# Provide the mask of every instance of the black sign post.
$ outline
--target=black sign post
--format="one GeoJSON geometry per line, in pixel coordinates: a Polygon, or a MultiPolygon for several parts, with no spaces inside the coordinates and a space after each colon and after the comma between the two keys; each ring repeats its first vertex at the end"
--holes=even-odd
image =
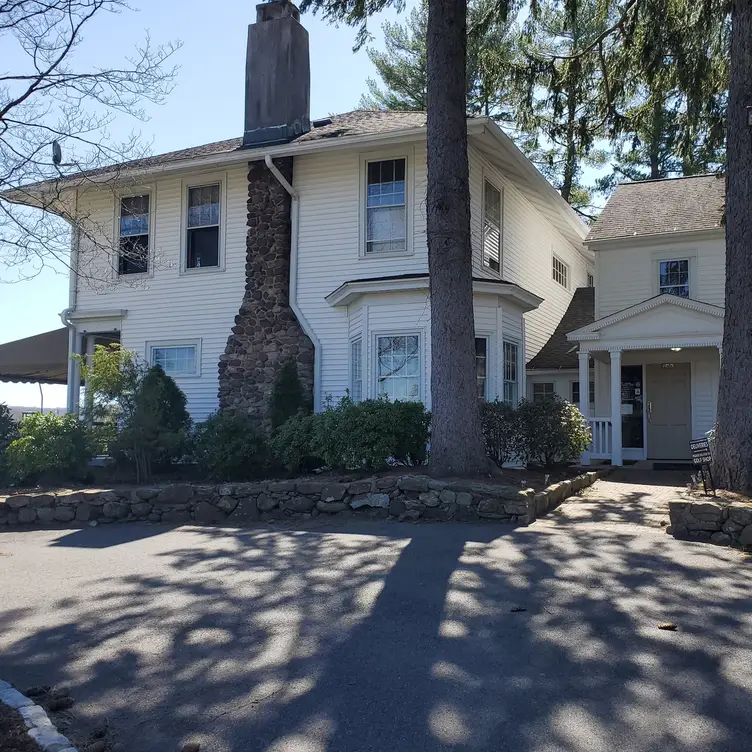
{"type": "Polygon", "coordinates": [[[700,477],[702,481],[705,495],[708,495],[708,479],[712,493],[715,497],[715,490],[711,467],[712,463],[712,454],[709,440],[705,438],[700,439],[694,439],[689,442],[692,455],[692,460],[693,464],[699,467],[700,477]]]}

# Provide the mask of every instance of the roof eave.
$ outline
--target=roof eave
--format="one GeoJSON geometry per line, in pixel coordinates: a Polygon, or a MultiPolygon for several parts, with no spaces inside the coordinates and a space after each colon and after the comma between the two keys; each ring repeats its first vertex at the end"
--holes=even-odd
{"type": "Polygon", "coordinates": [[[721,234],[725,235],[725,227],[722,225],[713,227],[687,230],[676,230],[654,233],[650,233],[635,235],[626,235],[614,236],[603,238],[586,239],[585,244],[589,247],[597,250],[602,247],[611,244],[626,245],[637,242],[654,242],[669,239],[679,238],[680,239],[707,235],[711,237],[721,234]]]}

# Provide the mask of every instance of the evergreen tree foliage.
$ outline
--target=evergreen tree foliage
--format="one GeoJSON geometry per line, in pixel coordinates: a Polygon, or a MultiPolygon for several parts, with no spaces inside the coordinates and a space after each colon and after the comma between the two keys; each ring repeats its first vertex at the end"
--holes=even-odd
{"type": "Polygon", "coordinates": [[[286,361],[281,367],[273,386],[270,402],[270,417],[272,430],[275,431],[290,418],[299,413],[309,414],[312,409],[311,401],[304,388],[300,379],[296,362],[292,359],[286,361]]]}

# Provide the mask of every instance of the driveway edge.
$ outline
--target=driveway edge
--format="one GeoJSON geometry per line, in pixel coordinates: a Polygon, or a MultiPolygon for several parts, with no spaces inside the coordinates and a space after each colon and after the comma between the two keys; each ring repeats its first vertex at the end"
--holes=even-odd
{"type": "Polygon", "coordinates": [[[24,695],[7,682],[0,680],[0,702],[18,711],[27,727],[27,733],[41,748],[45,752],[77,752],[68,738],[59,733],[43,708],[24,695]]]}

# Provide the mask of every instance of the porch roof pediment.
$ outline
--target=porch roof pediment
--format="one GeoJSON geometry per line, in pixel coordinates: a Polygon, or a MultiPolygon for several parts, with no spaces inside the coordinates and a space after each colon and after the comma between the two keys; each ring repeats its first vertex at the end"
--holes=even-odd
{"type": "Polygon", "coordinates": [[[698,301],[667,294],[662,294],[598,320],[586,326],[569,333],[567,337],[571,342],[608,341],[627,341],[644,342],[646,346],[674,341],[697,340],[698,345],[722,336],[724,312],[723,308],[698,301]]]}

